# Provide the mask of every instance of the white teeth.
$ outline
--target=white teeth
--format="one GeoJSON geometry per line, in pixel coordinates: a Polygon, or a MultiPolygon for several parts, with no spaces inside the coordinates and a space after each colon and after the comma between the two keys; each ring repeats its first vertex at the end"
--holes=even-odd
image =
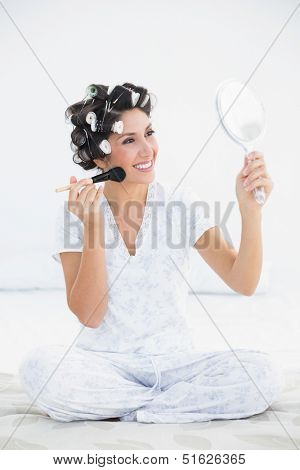
{"type": "Polygon", "coordinates": [[[140,169],[146,169],[151,167],[152,165],[152,161],[146,164],[134,165],[135,168],[140,169]]]}

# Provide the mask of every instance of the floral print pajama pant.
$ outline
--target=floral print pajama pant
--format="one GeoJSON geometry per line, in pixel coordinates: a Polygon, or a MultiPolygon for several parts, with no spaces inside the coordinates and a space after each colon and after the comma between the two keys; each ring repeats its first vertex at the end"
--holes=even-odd
{"type": "Polygon", "coordinates": [[[19,379],[35,405],[55,420],[66,422],[78,420],[105,420],[118,417],[120,421],[136,421],[144,423],[183,423],[208,421],[218,419],[237,419],[247,417],[264,412],[277,398],[282,386],[280,373],[276,368],[267,353],[257,350],[241,349],[207,352],[192,351],[171,353],[159,355],[94,351],[83,349],[75,345],[68,352],[65,345],[48,345],[31,350],[19,365],[19,379]]]}

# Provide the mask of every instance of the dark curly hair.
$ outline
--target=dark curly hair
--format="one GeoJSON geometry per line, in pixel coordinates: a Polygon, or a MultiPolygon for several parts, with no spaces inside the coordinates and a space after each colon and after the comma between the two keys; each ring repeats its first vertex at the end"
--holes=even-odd
{"type": "Polygon", "coordinates": [[[65,114],[66,122],[73,124],[74,127],[71,133],[71,149],[75,152],[72,160],[86,170],[91,170],[98,167],[93,160],[105,160],[106,154],[98,147],[104,139],[108,139],[110,135],[113,131],[111,129],[114,122],[120,120],[122,112],[133,109],[131,98],[131,91],[141,94],[134,107],[142,110],[149,117],[154,106],[153,99],[153,93],[149,93],[147,89],[142,87],[136,86],[131,83],[125,83],[122,85],[116,85],[108,95],[109,86],[94,84],[89,86],[87,90],[92,90],[92,94],[87,95],[85,99],[70,106],[66,109],[65,114]],[[112,108],[105,116],[101,131],[98,126],[94,133],[91,129],[91,125],[86,122],[86,117],[89,112],[95,112],[98,121],[102,121],[105,111],[106,102],[107,98],[112,108]],[[147,95],[149,95],[149,99],[143,107],[141,105],[144,101],[147,95]],[[118,98],[115,104],[112,102],[118,98]]]}

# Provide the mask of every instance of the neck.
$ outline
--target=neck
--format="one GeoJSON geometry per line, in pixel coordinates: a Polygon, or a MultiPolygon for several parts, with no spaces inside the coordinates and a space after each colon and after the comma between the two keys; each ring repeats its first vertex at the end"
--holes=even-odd
{"type": "Polygon", "coordinates": [[[133,202],[135,206],[137,204],[143,206],[146,202],[147,195],[149,183],[144,183],[136,184],[138,183],[120,182],[120,183],[108,180],[105,184],[104,191],[103,193],[109,203],[113,203],[115,207],[117,207],[119,215],[125,212],[125,207],[130,207],[130,203],[133,202]]]}

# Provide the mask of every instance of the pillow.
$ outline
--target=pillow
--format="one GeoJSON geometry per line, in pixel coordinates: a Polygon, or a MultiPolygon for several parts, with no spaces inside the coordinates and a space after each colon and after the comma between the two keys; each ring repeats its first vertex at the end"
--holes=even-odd
{"type": "Polygon", "coordinates": [[[65,288],[64,276],[62,266],[58,267],[53,261],[53,259],[61,263],[58,251],[82,251],[83,237],[83,224],[80,219],[67,208],[68,201],[63,201],[59,206],[57,211],[52,246],[48,250],[42,247],[34,248],[34,250],[24,250],[24,248],[18,247],[13,251],[4,251],[1,258],[0,288],[5,289],[59,289],[65,288]]]}
{"type": "Polygon", "coordinates": [[[49,250],[40,248],[33,251],[15,252],[2,255],[1,265],[0,286],[2,290],[9,289],[17,290],[34,289],[55,289],[64,287],[64,278],[62,268],[57,269],[56,263],[54,263],[50,256],[49,250]]]}

